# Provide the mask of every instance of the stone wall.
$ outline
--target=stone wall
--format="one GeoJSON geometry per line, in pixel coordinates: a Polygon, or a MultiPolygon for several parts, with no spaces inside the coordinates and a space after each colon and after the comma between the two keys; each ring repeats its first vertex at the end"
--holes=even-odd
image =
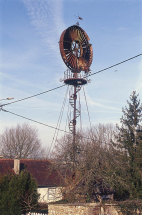
{"type": "Polygon", "coordinates": [[[85,204],[49,204],[48,207],[48,215],[107,215],[121,215],[121,212],[118,212],[114,206],[109,204],[104,205],[102,206],[98,203],[93,203],[87,204],[87,203],[85,204]]]}

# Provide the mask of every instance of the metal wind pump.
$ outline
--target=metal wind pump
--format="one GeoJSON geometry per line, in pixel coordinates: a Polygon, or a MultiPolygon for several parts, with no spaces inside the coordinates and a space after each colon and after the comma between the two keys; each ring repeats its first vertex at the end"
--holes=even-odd
{"type": "Polygon", "coordinates": [[[85,85],[89,81],[87,77],[90,73],[90,66],[92,62],[93,57],[93,53],[92,46],[89,42],[89,38],[85,31],[80,27],[77,25],[73,25],[63,31],[60,38],[59,45],[61,55],[64,62],[68,68],[67,69],[64,73],[64,78],[63,80],[65,84],[70,85],[71,85],[72,93],[70,93],[69,101],[71,106],[73,109],[73,117],[69,122],[69,129],[70,131],[73,135],[73,162],[75,166],[76,157],[75,154],[76,143],[75,139],[76,135],[76,119],[80,114],[80,107],[78,110],[76,106],[77,94],[80,90],[82,85],[85,85]]]}

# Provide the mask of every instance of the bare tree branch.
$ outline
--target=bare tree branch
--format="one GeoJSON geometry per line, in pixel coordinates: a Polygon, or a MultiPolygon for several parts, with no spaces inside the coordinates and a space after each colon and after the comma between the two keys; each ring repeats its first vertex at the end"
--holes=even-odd
{"type": "Polygon", "coordinates": [[[25,123],[21,125],[19,124],[15,127],[10,128],[6,128],[4,132],[1,136],[2,154],[4,157],[9,158],[13,158],[16,156],[18,156],[18,158],[26,159],[27,158],[40,158],[43,151],[43,149],[41,145],[41,142],[38,137],[38,133],[35,127],[33,127],[25,123]]]}

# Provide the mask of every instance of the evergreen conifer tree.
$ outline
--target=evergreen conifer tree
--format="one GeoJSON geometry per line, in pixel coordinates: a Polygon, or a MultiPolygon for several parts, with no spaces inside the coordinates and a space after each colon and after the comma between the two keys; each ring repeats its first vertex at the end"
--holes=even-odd
{"type": "Polygon", "coordinates": [[[130,101],[127,101],[128,105],[129,106],[122,109],[123,115],[121,119],[122,126],[117,128],[119,129],[118,142],[119,150],[121,147],[121,151],[127,156],[127,160],[129,164],[129,171],[128,169],[129,174],[127,179],[130,186],[130,191],[131,197],[138,198],[142,198],[142,127],[141,123],[142,117],[142,104],[140,104],[140,99],[139,101],[138,96],[135,91],[134,90],[130,96],[130,101]]]}
{"type": "Polygon", "coordinates": [[[0,173],[0,215],[21,215],[22,213],[26,214],[26,212],[30,212],[36,208],[37,206],[39,195],[37,192],[37,186],[36,182],[29,172],[25,170],[24,170],[18,175],[15,174],[11,175],[9,174],[5,175],[1,175],[0,173]]]}

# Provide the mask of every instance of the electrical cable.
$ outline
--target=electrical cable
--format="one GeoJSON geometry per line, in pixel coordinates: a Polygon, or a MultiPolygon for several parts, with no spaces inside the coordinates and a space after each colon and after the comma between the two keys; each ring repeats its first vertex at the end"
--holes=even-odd
{"type": "MultiPolygon", "coordinates": [[[[42,123],[38,121],[28,118],[18,114],[14,113],[10,111],[4,110],[6,109],[1,108],[2,111],[6,112],[19,117],[23,118],[36,123],[39,124],[43,125],[47,127],[61,131],[66,133],[71,134],[71,133],[66,131],[62,129],[57,128],[53,126],[48,125],[44,123],[42,123]]],[[[88,139],[95,141],[96,140],[83,136],[83,138],[88,139]]]]}
{"type": "Polygon", "coordinates": [[[66,84],[59,86],[46,91],[33,95],[25,98],[21,99],[8,103],[2,105],[0,106],[4,106],[8,105],[22,101],[28,99],[41,95],[52,91],[60,88],[64,86],[66,86],[66,84]]]}
{"type": "Polygon", "coordinates": [[[91,74],[89,74],[85,76],[84,77],[84,78],[92,76],[104,71],[114,67],[118,65],[122,64],[133,59],[142,55],[142,54],[139,54],[135,56],[125,60],[113,65],[106,68],[98,71],[91,74]]]}
{"type": "MultiPolygon", "coordinates": [[[[32,121],[39,124],[52,128],[60,131],[65,132],[65,131],[61,129],[59,129],[53,126],[48,125],[44,123],[42,123],[38,121],[28,118],[18,114],[14,113],[10,111],[8,111],[2,108],[1,110],[5,112],[7,112],[13,115],[26,119],[30,121],[32,121]]],[[[69,134],[71,133],[66,131],[66,133],[70,133],[69,134]]]]}
{"type": "MultiPolygon", "coordinates": [[[[30,96],[25,98],[21,99],[8,103],[1,105],[0,106],[0,107],[8,105],[22,101],[28,99],[41,95],[52,91],[60,88],[66,85],[67,84],[62,84],[64,85],[59,86],[43,92],[30,96]]],[[[120,63],[115,64],[104,69],[98,71],[91,74],[85,75],[84,78],[92,76],[102,72],[116,66],[131,60],[142,55],[142,54],[139,54],[135,56],[120,62],[120,63]]]]}
{"type": "MultiPolygon", "coordinates": [[[[59,129],[55,127],[39,122],[35,120],[33,120],[29,118],[19,115],[9,111],[3,109],[2,107],[8,105],[22,101],[28,99],[44,94],[48,92],[50,92],[54,90],[58,89],[66,85],[67,84],[62,84],[64,85],[59,86],[43,92],[37,94],[21,99],[19,99],[19,100],[4,104],[0,105],[0,109],[4,111],[20,117],[34,122],[48,127],[55,129],[59,131],[62,131],[70,134],[70,132],[65,131],[61,129],[59,129]]],[[[142,54],[137,55],[135,56],[120,62],[121,63],[118,63],[104,69],[100,70],[99,71],[85,76],[85,77],[89,77],[91,76],[102,72],[116,66],[131,60],[142,55],[142,54]]],[[[88,138],[86,137],[82,137],[85,138],[93,140],[95,139],[88,138]]]]}

